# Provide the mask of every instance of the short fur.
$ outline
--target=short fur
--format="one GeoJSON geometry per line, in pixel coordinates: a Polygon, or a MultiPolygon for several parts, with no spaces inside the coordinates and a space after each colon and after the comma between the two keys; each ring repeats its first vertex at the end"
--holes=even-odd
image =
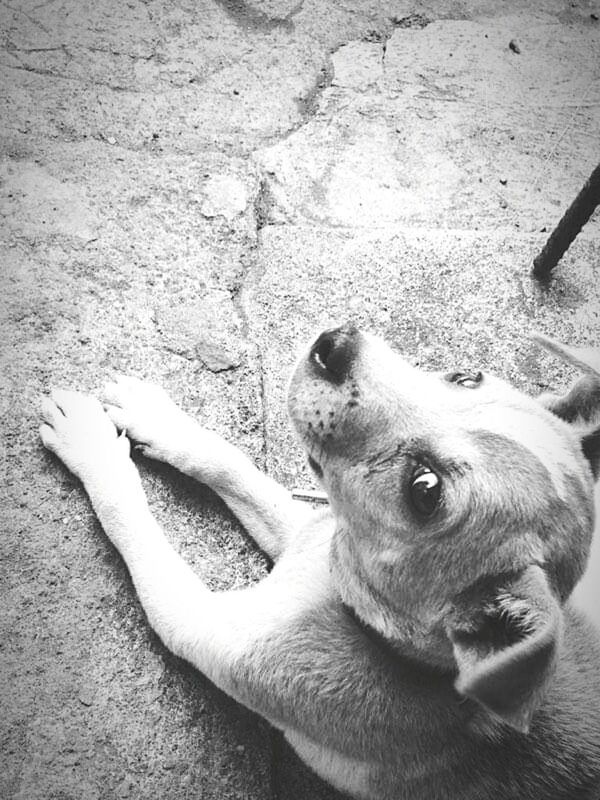
{"type": "Polygon", "coordinates": [[[570,604],[569,595],[585,571],[593,531],[593,474],[597,474],[600,447],[597,423],[600,401],[597,354],[543,340],[543,345],[590,372],[565,398],[530,399],[489,374],[465,380],[416,370],[376,339],[348,326],[323,333],[297,365],[289,390],[290,415],[331,504],[318,512],[292,500],[287,491],[254,468],[236,448],[187,418],[157,386],[122,377],[104,389],[104,403],[74,392],[56,391],[43,401],[41,439],[82,481],[105,531],[124,558],[151,625],[170,649],[187,659],[225,691],[279,727],[302,758],[326,780],[357,798],[404,800],[596,800],[600,795],[600,644],[595,626],[570,604]],[[277,563],[266,579],[244,590],[212,594],[169,545],[149,511],[124,432],[151,458],[162,460],[207,484],[222,496],[260,546],[277,563]],[[411,485],[422,470],[437,476],[442,491],[431,514],[414,502],[411,485]]]}

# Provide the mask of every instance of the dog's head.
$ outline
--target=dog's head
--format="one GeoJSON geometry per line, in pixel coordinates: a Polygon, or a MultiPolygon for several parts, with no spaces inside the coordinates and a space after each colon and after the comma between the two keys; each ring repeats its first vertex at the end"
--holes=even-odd
{"type": "Polygon", "coordinates": [[[562,605],[585,569],[593,528],[593,479],[600,467],[600,429],[594,429],[595,415],[600,411],[600,381],[588,356],[544,340],[545,344],[591,372],[565,397],[529,398],[502,380],[480,372],[428,373],[413,367],[379,340],[348,326],[323,333],[299,363],[290,384],[289,409],[312,466],[327,491],[337,524],[331,550],[332,568],[344,601],[365,621],[415,656],[456,672],[456,688],[485,707],[493,715],[524,731],[553,670],[561,638],[562,605]]]}

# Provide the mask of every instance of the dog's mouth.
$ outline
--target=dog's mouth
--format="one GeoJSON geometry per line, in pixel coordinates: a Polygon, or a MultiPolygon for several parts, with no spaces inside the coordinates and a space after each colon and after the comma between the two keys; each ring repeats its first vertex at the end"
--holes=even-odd
{"type": "Polygon", "coordinates": [[[310,455],[308,455],[308,463],[310,467],[320,480],[323,476],[323,471],[319,463],[310,455]]]}
{"type": "Polygon", "coordinates": [[[362,342],[362,334],[352,325],[347,325],[327,330],[320,334],[311,346],[309,352],[299,361],[291,380],[288,392],[288,409],[293,423],[306,450],[308,464],[315,477],[320,481],[324,479],[329,455],[344,437],[344,420],[350,409],[357,405],[356,396],[358,389],[355,381],[350,382],[362,342]]]}

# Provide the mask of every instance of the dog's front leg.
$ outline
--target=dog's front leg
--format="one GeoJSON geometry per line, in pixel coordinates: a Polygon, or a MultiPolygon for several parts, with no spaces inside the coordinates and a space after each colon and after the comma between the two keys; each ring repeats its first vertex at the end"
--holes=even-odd
{"type": "Polygon", "coordinates": [[[217,434],[202,427],[182,411],[160,387],[137,379],[123,376],[104,387],[103,398],[108,414],[117,427],[138,443],[138,447],[146,456],[168,463],[184,473],[207,485],[221,496],[259,546],[272,558],[276,559],[312,513],[309,507],[292,499],[289,491],[256,468],[244,454],[217,434]]]}
{"type": "Polygon", "coordinates": [[[150,512],[137,470],[129,455],[129,441],[124,435],[118,436],[115,427],[96,399],[73,392],[55,391],[42,404],[43,423],[40,432],[44,445],[59,457],[82,482],[105,532],[125,560],[137,593],[151,625],[168,648],[193,664],[223,690],[247,703],[248,699],[238,688],[231,667],[251,634],[252,603],[239,597],[242,593],[212,593],[170,545],[150,512]]]}

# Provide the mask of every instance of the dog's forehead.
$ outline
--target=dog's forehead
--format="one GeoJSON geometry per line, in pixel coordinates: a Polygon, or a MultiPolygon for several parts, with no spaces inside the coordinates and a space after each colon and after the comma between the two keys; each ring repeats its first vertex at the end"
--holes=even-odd
{"type": "Polygon", "coordinates": [[[488,442],[491,434],[496,448],[512,452],[520,451],[521,456],[532,458],[532,463],[540,464],[547,472],[557,496],[562,500],[567,500],[573,478],[582,479],[582,460],[578,458],[573,439],[565,425],[553,419],[551,415],[541,407],[526,403],[520,406],[503,403],[473,406],[469,415],[468,428],[471,440],[477,445],[488,435],[488,442]]]}
{"type": "Polygon", "coordinates": [[[496,448],[506,452],[497,454],[506,462],[508,454],[520,451],[520,461],[529,457],[533,466],[541,465],[548,474],[555,493],[562,501],[567,499],[571,479],[584,479],[581,457],[572,431],[539,403],[496,376],[486,374],[480,386],[470,389],[448,383],[440,373],[427,372],[411,365],[398,353],[389,349],[382,341],[374,337],[368,339],[371,361],[368,368],[379,375],[374,393],[386,396],[381,384],[385,383],[396,404],[392,417],[409,433],[428,432],[441,455],[485,469],[490,449],[481,445],[493,436],[496,448]]]}

